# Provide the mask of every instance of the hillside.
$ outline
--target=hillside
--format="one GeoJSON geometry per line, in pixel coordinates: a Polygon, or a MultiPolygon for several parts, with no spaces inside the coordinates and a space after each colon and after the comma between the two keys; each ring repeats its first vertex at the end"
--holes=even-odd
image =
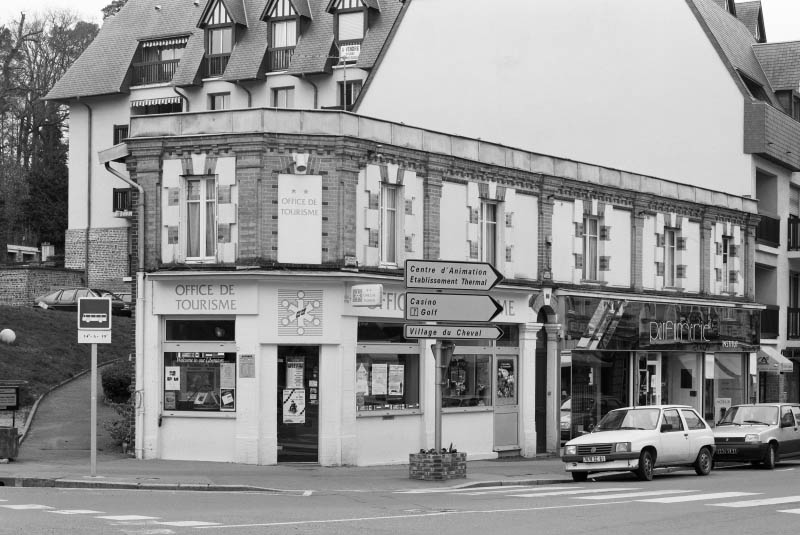
{"type": "MultiPolygon", "coordinates": [[[[20,389],[21,405],[30,405],[42,394],[52,387],[82,371],[91,368],[91,345],[77,343],[77,320],[75,312],[54,311],[31,307],[12,307],[0,305],[0,330],[8,328],[16,333],[16,341],[10,345],[0,342],[0,383],[7,380],[23,380],[29,382],[20,389]]],[[[118,358],[127,358],[133,351],[133,318],[114,316],[112,320],[112,344],[98,344],[98,363],[102,364],[118,358]]]]}

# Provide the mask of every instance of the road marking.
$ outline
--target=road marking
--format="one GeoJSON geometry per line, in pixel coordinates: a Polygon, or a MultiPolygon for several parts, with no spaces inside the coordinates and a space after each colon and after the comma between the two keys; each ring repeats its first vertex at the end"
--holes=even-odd
{"type": "Polygon", "coordinates": [[[761,493],[737,492],[725,492],[721,493],[702,494],[689,496],[681,496],[660,498],[637,500],[635,501],[657,503],[674,503],[706,500],[737,497],[740,496],[756,495],[761,493]]]}
{"type": "Polygon", "coordinates": [[[305,490],[302,495],[303,497],[307,497],[312,495],[314,491],[310,490],[305,490]]]}
{"type": "MultiPolygon", "coordinates": [[[[519,488],[526,488],[523,486],[516,485],[512,486],[506,486],[504,490],[489,490],[485,491],[463,492],[459,494],[466,495],[477,495],[500,494],[512,492],[519,492],[519,488]]],[[[580,487],[569,486],[569,487],[548,486],[541,489],[533,489],[534,492],[540,491],[543,492],[554,490],[560,490],[580,488],[580,487]]],[[[494,488],[492,487],[486,487],[489,488],[494,488]]]]}
{"type": "Polygon", "coordinates": [[[55,509],[52,507],[44,505],[32,504],[24,504],[20,505],[0,505],[0,507],[16,510],[38,510],[55,509]]]}
{"type": "Polygon", "coordinates": [[[561,496],[581,494],[608,493],[619,491],[628,491],[641,490],[638,488],[594,488],[596,489],[573,490],[567,491],[545,492],[533,494],[510,494],[509,497],[524,497],[528,498],[546,496],[561,496]]]}
{"type": "MultiPolygon", "coordinates": [[[[399,491],[395,491],[395,493],[412,494],[445,493],[450,492],[475,492],[478,488],[482,490],[523,488],[529,486],[523,485],[500,485],[498,486],[474,487],[453,487],[430,489],[418,489],[399,491]]],[[[558,487],[562,489],[567,487],[558,487]]]]}
{"type": "Polygon", "coordinates": [[[157,517],[134,515],[113,515],[111,516],[100,516],[95,518],[108,520],[119,521],[124,521],[147,520],[156,520],[161,517],[157,517]]]}
{"type": "Polygon", "coordinates": [[[132,531],[123,529],[122,532],[128,535],[171,535],[175,533],[172,529],[149,529],[139,530],[139,529],[132,531]]]}
{"type": "Polygon", "coordinates": [[[789,503],[800,502],[800,496],[787,496],[783,497],[770,498],[733,502],[709,504],[714,506],[738,508],[741,507],[752,507],[766,505],[772,505],[789,503]]]}
{"type": "Polygon", "coordinates": [[[248,524],[209,526],[201,526],[195,529],[223,529],[265,527],[288,526],[324,524],[350,523],[374,521],[423,518],[441,516],[479,514],[502,514],[518,512],[524,512],[579,508],[601,506],[606,506],[618,503],[630,503],[630,501],[610,502],[546,506],[487,510],[444,511],[418,514],[396,515],[369,517],[361,517],[337,519],[309,520],[248,524]]]}
{"type": "Polygon", "coordinates": [[[101,511],[89,510],[53,510],[46,512],[57,514],[67,515],[90,514],[105,514],[101,511]]]}
{"type": "Polygon", "coordinates": [[[623,498],[632,498],[646,496],[654,496],[672,494],[680,494],[682,493],[697,492],[692,490],[662,490],[658,491],[650,491],[612,494],[588,496],[578,496],[573,499],[590,500],[620,499],[623,498]]]}
{"type": "Polygon", "coordinates": [[[213,526],[220,524],[216,522],[190,521],[176,521],[172,522],[164,521],[159,521],[155,524],[161,525],[165,525],[177,527],[190,527],[209,526],[213,526]]]}
{"type": "Polygon", "coordinates": [[[778,512],[785,513],[800,514],[800,509],[792,509],[788,510],[778,510],[778,512]]]}

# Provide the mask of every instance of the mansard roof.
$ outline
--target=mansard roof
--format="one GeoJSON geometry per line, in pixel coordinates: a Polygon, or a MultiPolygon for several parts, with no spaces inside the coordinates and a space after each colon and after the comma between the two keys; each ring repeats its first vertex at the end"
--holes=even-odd
{"type": "Polygon", "coordinates": [[[774,90],[799,90],[800,84],[800,41],[758,44],[754,46],[755,53],[774,90]]]}

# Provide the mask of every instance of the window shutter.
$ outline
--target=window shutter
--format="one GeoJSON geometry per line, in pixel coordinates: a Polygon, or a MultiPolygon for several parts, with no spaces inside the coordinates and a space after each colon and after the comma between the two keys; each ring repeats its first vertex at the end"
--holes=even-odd
{"type": "Polygon", "coordinates": [[[575,227],[575,236],[578,237],[583,237],[584,235],[584,223],[582,222],[576,222],[574,223],[575,227]]]}
{"type": "Polygon", "coordinates": [[[656,262],[656,276],[660,277],[664,277],[665,271],[665,266],[664,262],[656,262]]]}
{"type": "Polygon", "coordinates": [[[220,243],[231,243],[231,224],[227,224],[219,223],[218,226],[217,241],[220,243]]]}
{"type": "Polygon", "coordinates": [[[664,247],[665,245],[665,234],[661,233],[657,233],[656,235],[656,239],[657,247],[664,247]]]}
{"type": "Polygon", "coordinates": [[[179,242],[179,226],[168,226],[167,229],[167,243],[171,245],[177,245],[179,242]]]}
{"type": "Polygon", "coordinates": [[[513,227],[513,212],[506,212],[505,217],[505,225],[508,229],[509,228],[513,227]]]}
{"type": "Polygon", "coordinates": [[[375,248],[379,248],[379,229],[375,229],[369,228],[369,247],[375,248]]]}
{"type": "Polygon", "coordinates": [[[405,236],[405,251],[411,253],[409,252],[413,252],[413,241],[414,235],[409,235],[411,236],[405,236]]]}
{"type": "Polygon", "coordinates": [[[341,41],[355,40],[362,39],[364,34],[364,13],[360,11],[359,12],[345,13],[338,14],[338,39],[341,41]]]}
{"type": "Polygon", "coordinates": [[[478,224],[479,222],[479,209],[475,207],[468,207],[469,215],[469,223],[472,224],[478,224]]]}
{"type": "Polygon", "coordinates": [[[722,255],[722,243],[720,242],[715,242],[716,250],[716,255],[722,255]]]}
{"type": "Polygon", "coordinates": [[[477,260],[478,258],[478,243],[475,241],[468,241],[470,259],[474,259],[477,260]]]}
{"type": "Polygon", "coordinates": [[[170,187],[172,188],[168,188],[168,206],[178,206],[180,201],[180,188],[174,187],[170,187]]]}
{"type": "Polygon", "coordinates": [[[413,199],[405,199],[405,214],[408,215],[413,215],[413,199]]]}
{"type": "Polygon", "coordinates": [[[683,251],[687,250],[686,249],[686,243],[687,239],[684,237],[678,237],[676,241],[676,250],[683,251]]]}
{"type": "Polygon", "coordinates": [[[677,265],[676,268],[676,278],[681,279],[686,279],[687,270],[687,266],[685,265],[677,265]]]}
{"type": "Polygon", "coordinates": [[[729,257],[731,258],[735,258],[739,257],[739,246],[735,245],[731,243],[730,245],[729,243],[729,257]]]}
{"type": "Polygon", "coordinates": [[[380,205],[379,192],[369,192],[369,210],[380,210],[380,205]]]}
{"type": "Polygon", "coordinates": [[[584,267],[584,259],[582,254],[575,253],[574,255],[575,259],[575,269],[581,269],[581,271],[584,267]]]}
{"type": "Polygon", "coordinates": [[[733,284],[737,283],[738,279],[739,272],[734,270],[733,270],[729,272],[729,281],[727,281],[731,284],[733,284]]]}
{"type": "Polygon", "coordinates": [[[610,238],[610,233],[611,227],[609,226],[600,226],[599,236],[599,240],[604,241],[608,241],[612,238],[610,238]]]}
{"type": "Polygon", "coordinates": [[[609,271],[610,269],[610,256],[600,256],[599,259],[599,270],[602,271],[609,271]]]}
{"type": "Polygon", "coordinates": [[[722,272],[721,268],[715,268],[715,278],[716,282],[722,282],[722,272]]]}
{"type": "Polygon", "coordinates": [[[506,256],[506,262],[513,262],[513,256],[512,252],[513,250],[513,246],[507,246],[506,249],[506,253],[505,258],[506,256]]]}

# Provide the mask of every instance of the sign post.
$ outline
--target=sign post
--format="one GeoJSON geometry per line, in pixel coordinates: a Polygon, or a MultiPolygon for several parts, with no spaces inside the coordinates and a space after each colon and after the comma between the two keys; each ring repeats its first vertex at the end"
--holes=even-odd
{"type": "Polygon", "coordinates": [[[111,298],[79,298],[77,311],[78,331],[78,343],[91,343],[91,380],[90,455],[90,468],[92,477],[96,476],[97,442],[97,343],[111,343],[111,298]]]}

